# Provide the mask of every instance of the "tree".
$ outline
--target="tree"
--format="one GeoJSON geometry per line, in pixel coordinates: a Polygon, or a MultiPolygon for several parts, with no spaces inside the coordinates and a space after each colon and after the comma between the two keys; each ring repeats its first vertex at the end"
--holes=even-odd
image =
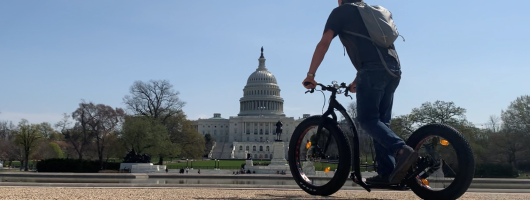
{"type": "Polygon", "coordinates": [[[14,134],[13,132],[16,128],[16,126],[12,123],[14,122],[8,121],[0,121],[0,139],[7,139],[11,138],[14,134]]]}
{"type": "Polygon", "coordinates": [[[35,149],[39,143],[40,140],[44,138],[42,134],[40,132],[40,125],[34,124],[29,124],[28,120],[22,119],[18,126],[18,130],[16,131],[15,142],[22,148],[24,156],[24,161],[25,165],[24,167],[24,171],[28,171],[28,163],[30,154],[34,152],[35,149]]]}
{"type": "Polygon", "coordinates": [[[50,146],[49,143],[43,135],[43,138],[36,147],[35,153],[31,154],[31,155],[30,159],[37,160],[41,160],[51,158],[55,158],[56,156],[55,152],[54,151],[50,146]]]}
{"type": "Polygon", "coordinates": [[[60,149],[63,153],[63,158],[69,159],[73,156],[70,155],[77,155],[77,153],[74,148],[73,148],[71,143],[65,140],[61,140],[59,141],[54,141],[59,147],[60,149]]]}
{"type": "Polygon", "coordinates": [[[205,150],[205,142],[204,137],[193,128],[192,127],[192,122],[186,119],[184,112],[180,111],[175,115],[167,119],[166,125],[171,142],[177,144],[181,149],[180,156],[191,158],[198,158],[202,156],[205,150]]]}
{"type": "Polygon", "coordinates": [[[498,161],[506,161],[510,164],[515,168],[518,162],[527,160],[528,150],[528,141],[525,137],[523,133],[508,129],[504,129],[499,132],[495,133],[490,136],[490,141],[492,144],[491,146],[495,148],[490,148],[492,153],[501,155],[497,158],[502,159],[498,161]]]}
{"type": "Polygon", "coordinates": [[[499,119],[499,117],[495,115],[491,115],[489,118],[487,123],[486,124],[486,129],[490,130],[491,132],[495,133],[500,131],[502,122],[500,117],[499,119]]]}
{"type": "Polygon", "coordinates": [[[116,133],[123,120],[125,113],[121,108],[113,108],[109,106],[101,104],[87,103],[83,102],[79,104],[79,108],[72,113],[72,116],[82,128],[81,131],[85,132],[84,135],[90,136],[95,139],[96,148],[98,155],[99,162],[101,167],[103,167],[103,160],[105,149],[107,146],[107,138],[111,137],[112,133],[116,133]]]}
{"type": "Polygon", "coordinates": [[[502,123],[500,132],[491,136],[490,140],[495,147],[497,152],[501,155],[501,158],[505,158],[513,167],[516,167],[518,162],[525,161],[529,159],[527,155],[530,151],[530,148],[528,144],[530,141],[530,96],[526,95],[523,95],[510,103],[507,109],[501,112],[502,123]]]}
{"type": "Polygon", "coordinates": [[[25,158],[24,157],[21,150],[15,142],[15,136],[12,138],[4,140],[0,140],[0,159],[9,161],[8,165],[12,167],[12,161],[18,160],[21,161],[25,158]]]}
{"type": "Polygon", "coordinates": [[[40,124],[40,131],[45,138],[50,139],[56,137],[56,136],[54,135],[59,134],[53,129],[51,124],[47,122],[44,122],[40,124]]]}
{"type": "Polygon", "coordinates": [[[408,115],[402,115],[395,117],[391,120],[391,124],[390,127],[393,132],[401,138],[405,140],[405,142],[416,129],[414,121],[410,118],[412,118],[410,114],[406,114],[408,115]]]}
{"type": "Polygon", "coordinates": [[[437,100],[433,103],[429,102],[424,103],[418,108],[414,108],[410,114],[404,118],[398,119],[398,125],[402,125],[402,128],[409,129],[409,131],[412,126],[414,130],[424,125],[433,123],[437,123],[449,125],[457,129],[471,144],[473,146],[477,138],[481,136],[481,131],[473,124],[466,120],[466,109],[457,106],[452,102],[446,102],[437,100]]]}
{"type": "Polygon", "coordinates": [[[208,155],[212,149],[213,145],[213,139],[210,134],[205,134],[204,136],[205,144],[205,148],[204,155],[208,155]]]}
{"type": "Polygon", "coordinates": [[[0,160],[4,160],[13,161],[16,157],[20,157],[17,155],[19,151],[14,150],[13,143],[14,135],[14,131],[17,127],[10,121],[0,121],[0,160]]]}
{"type": "Polygon", "coordinates": [[[171,142],[167,133],[167,129],[160,122],[148,117],[142,116],[126,116],[121,135],[121,140],[125,146],[127,150],[134,149],[136,153],[142,154],[145,153],[152,155],[156,155],[165,154],[165,152],[177,155],[179,151],[179,147],[171,142]]]}
{"type": "Polygon", "coordinates": [[[63,158],[63,153],[60,147],[57,143],[53,142],[51,142],[48,144],[51,149],[52,149],[55,154],[55,158],[63,158]]]}
{"type": "Polygon", "coordinates": [[[112,158],[121,158],[125,156],[127,152],[126,153],[126,148],[122,144],[119,137],[119,134],[111,134],[106,140],[108,147],[104,149],[104,154],[106,158],[105,157],[105,162],[109,162],[109,159],[112,158]]]}
{"type": "Polygon", "coordinates": [[[4,139],[0,139],[0,160],[8,160],[8,142],[9,144],[8,140],[4,139]]]}
{"type": "Polygon", "coordinates": [[[356,101],[352,101],[347,107],[346,109],[348,114],[349,114],[352,119],[355,119],[357,116],[357,106],[356,101]]]}
{"type": "Polygon", "coordinates": [[[172,89],[174,87],[166,80],[150,80],[149,82],[135,81],[130,88],[130,96],[126,95],[123,100],[128,109],[132,111],[137,115],[141,115],[151,117],[161,122],[165,125],[168,118],[177,114],[182,109],[185,103],[178,98],[179,92],[172,89]]]}
{"type": "Polygon", "coordinates": [[[203,154],[205,150],[205,142],[204,137],[192,127],[192,122],[188,120],[185,120],[181,131],[176,131],[174,139],[177,144],[181,147],[181,152],[180,156],[188,158],[200,158],[203,154]]]}
{"type": "Polygon", "coordinates": [[[487,122],[485,123],[483,127],[484,127],[477,135],[477,143],[479,143],[482,147],[486,148],[489,144],[489,138],[492,134],[500,132],[502,127],[502,123],[501,118],[495,115],[490,115],[487,122]]]}
{"type": "Polygon", "coordinates": [[[530,135],[530,95],[523,95],[525,96],[518,97],[515,101],[511,102],[509,106],[506,110],[501,112],[501,116],[503,123],[503,128],[524,133],[526,135],[530,135]]]}
{"type": "Polygon", "coordinates": [[[457,106],[452,102],[446,102],[437,100],[433,103],[429,102],[423,103],[420,108],[414,108],[411,113],[411,120],[417,123],[421,126],[427,124],[433,123],[452,124],[456,124],[460,122],[465,119],[465,115],[466,109],[457,106]]]}
{"type": "Polygon", "coordinates": [[[63,119],[54,125],[60,130],[60,131],[64,136],[65,140],[69,142],[77,154],[79,160],[82,160],[86,149],[87,149],[91,142],[91,137],[90,132],[87,131],[87,128],[78,123],[75,124],[74,127],[69,127],[71,123],[69,120],[70,115],[63,113],[63,119]]]}

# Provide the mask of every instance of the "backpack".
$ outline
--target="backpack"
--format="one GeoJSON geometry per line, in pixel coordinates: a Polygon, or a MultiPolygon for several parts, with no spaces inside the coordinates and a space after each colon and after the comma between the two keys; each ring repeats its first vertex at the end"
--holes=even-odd
{"type": "MultiPolygon", "coordinates": [[[[349,31],[343,30],[343,32],[352,35],[360,37],[367,39],[371,41],[376,45],[387,48],[391,46],[400,35],[393,21],[391,12],[385,8],[381,6],[374,6],[368,5],[363,2],[357,3],[351,3],[350,5],[357,7],[362,18],[368,31],[369,36],[367,36],[357,33],[349,31]]],[[[399,77],[393,73],[389,70],[379,49],[380,48],[376,48],[378,52],[382,62],[385,67],[390,74],[396,77],[399,77]]]]}

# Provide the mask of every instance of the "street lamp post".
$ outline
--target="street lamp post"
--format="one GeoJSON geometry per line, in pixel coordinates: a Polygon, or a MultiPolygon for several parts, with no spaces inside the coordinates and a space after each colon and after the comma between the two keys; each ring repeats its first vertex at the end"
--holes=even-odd
{"type": "Polygon", "coordinates": [[[262,115],[262,110],[263,110],[267,107],[261,106],[258,107],[258,108],[260,111],[260,118],[262,115]]]}
{"type": "Polygon", "coordinates": [[[188,168],[188,159],[186,159],[187,163],[186,167],[188,168]]]}
{"type": "Polygon", "coordinates": [[[217,169],[217,159],[215,159],[214,164],[214,170],[217,169]]]}

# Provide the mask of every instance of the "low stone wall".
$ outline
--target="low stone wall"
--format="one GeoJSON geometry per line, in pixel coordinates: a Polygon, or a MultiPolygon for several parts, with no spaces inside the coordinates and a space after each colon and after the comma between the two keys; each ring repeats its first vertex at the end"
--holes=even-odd
{"type": "MultiPolygon", "coordinates": [[[[0,186],[29,186],[27,185],[40,186],[67,187],[75,185],[79,187],[105,187],[109,186],[122,187],[127,187],[131,186],[140,187],[172,187],[177,185],[155,185],[164,179],[233,179],[248,180],[293,180],[291,174],[282,175],[270,174],[247,174],[233,175],[229,170],[218,170],[214,173],[212,169],[210,174],[203,174],[201,169],[201,174],[195,173],[199,170],[190,170],[189,174],[167,173],[45,173],[23,172],[4,172],[0,173],[0,179],[7,178],[64,178],[87,179],[143,179],[142,183],[146,180],[153,180],[152,185],[143,183],[120,184],[84,183],[78,183],[74,184],[66,183],[40,183],[18,182],[0,182],[0,186]]],[[[530,190],[530,179],[506,179],[484,178],[475,178],[469,188],[498,189],[526,189],[530,190]]],[[[333,172],[329,172],[324,174],[321,178],[331,178],[333,172]]],[[[372,172],[362,172],[363,177],[369,177],[375,173],[372,172]]],[[[348,178],[346,186],[351,186],[351,180],[348,178]]],[[[223,184],[219,184],[218,187],[228,187],[223,184]]],[[[298,186],[292,185],[295,189],[298,186]]],[[[254,185],[251,187],[260,187],[254,185]]]]}

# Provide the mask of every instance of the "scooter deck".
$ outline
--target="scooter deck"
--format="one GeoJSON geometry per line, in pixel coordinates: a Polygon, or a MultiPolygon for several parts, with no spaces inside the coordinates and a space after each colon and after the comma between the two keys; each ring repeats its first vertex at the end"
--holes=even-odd
{"type": "Polygon", "coordinates": [[[370,189],[377,189],[394,190],[398,190],[405,191],[410,189],[410,187],[399,185],[373,185],[367,184],[370,189]]]}
{"type": "Polygon", "coordinates": [[[370,189],[375,189],[394,190],[398,190],[403,191],[408,190],[411,188],[403,184],[393,185],[383,184],[379,185],[375,184],[368,184],[363,180],[365,180],[364,177],[362,182],[357,181],[357,179],[351,177],[353,181],[353,184],[356,185],[362,186],[364,188],[369,192],[372,190],[370,189]]]}

